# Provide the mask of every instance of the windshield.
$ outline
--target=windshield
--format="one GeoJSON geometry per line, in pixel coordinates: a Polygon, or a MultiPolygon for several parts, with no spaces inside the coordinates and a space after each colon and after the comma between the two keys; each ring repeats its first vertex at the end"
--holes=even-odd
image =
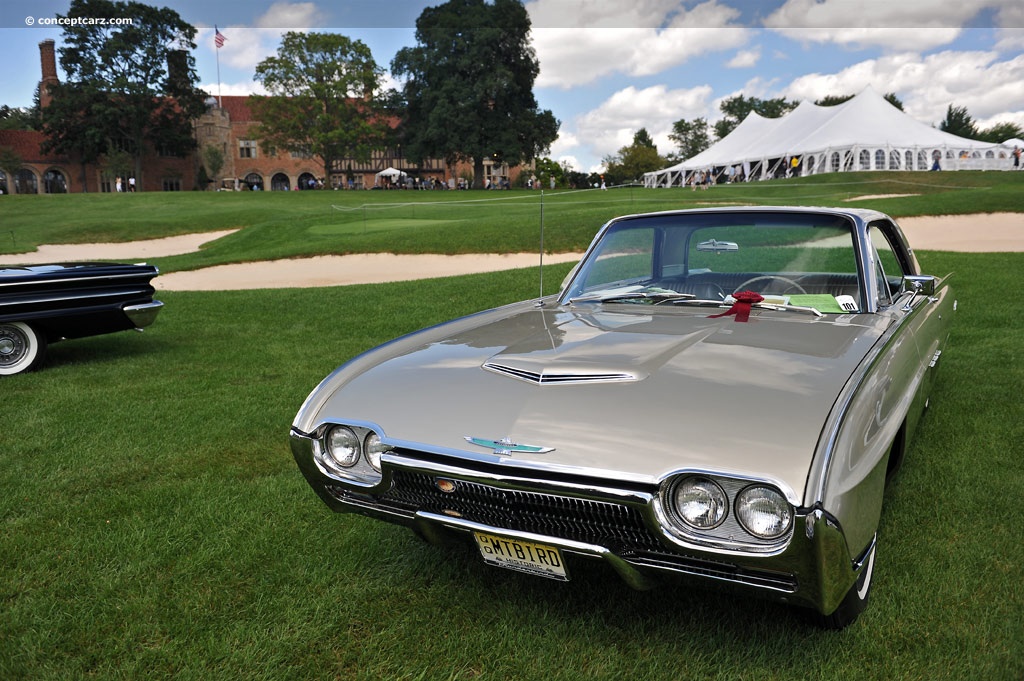
{"type": "Polygon", "coordinates": [[[562,295],[563,302],[597,301],[631,303],[659,303],[678,298],[729,303],[733,294],[748,290],[761,294],[767,303],[812,307],[823,313],[845,313],[862,311],[860,280],[850,221],[841,216],[801,213],[736,212],[647,215],[614,222],[588,257],[562,295]]]}

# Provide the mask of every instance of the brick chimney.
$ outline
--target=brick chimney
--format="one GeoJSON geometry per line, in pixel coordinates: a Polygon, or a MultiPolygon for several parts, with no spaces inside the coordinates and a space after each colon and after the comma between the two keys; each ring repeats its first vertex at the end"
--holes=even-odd
{"type": "Polygon", "coordinates": [[[50,92],[50,86],[58,84],[59,80],[57,73],[55,51],[55,42],[51,39],[47,39],[39,43],[42,77],[39,87],[40,107],[44,108],[49,105],[52,100],[52,96],[50,92]]]}

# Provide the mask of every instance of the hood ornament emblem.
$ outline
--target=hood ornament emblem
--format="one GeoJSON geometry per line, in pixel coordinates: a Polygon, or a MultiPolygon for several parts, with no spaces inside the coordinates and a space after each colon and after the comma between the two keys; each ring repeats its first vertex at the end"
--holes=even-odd
{"type": "Polygon", "coordinates": [[[505,456],[514,453],[547,453],[555,450],[554,448],[529,445],[516,443],[508,437],[497,440],[465,436],[465,440],[474,445],[492,449],[494,454],[500,456],[505,456]]]}

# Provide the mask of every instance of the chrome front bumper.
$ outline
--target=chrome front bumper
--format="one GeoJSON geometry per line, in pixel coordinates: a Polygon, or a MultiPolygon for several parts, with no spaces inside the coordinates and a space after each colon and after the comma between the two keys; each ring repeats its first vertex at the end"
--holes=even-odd
{"type": "MultiPolygon", "coordinates": [[[[457,537],[471,542],[475,531],[558,548],[567,555],[603,560],[633,589],[650,589],[668,575],[696,578],[830,614],[836,609],[860,572],[860,561],[850,555],[840,524],[821,509],[799,509],[795,521],[795,531],[786,549],[773,555],[716,550],[682,544],[659,526],[652,504],[658,490],[614,489],[474,470],[416,460],[407,454],[383,456],[383,482],[370,489],[351,486],[321,470],[314,461],[312,440],[293,430],[290,443],[294,457],[311,487],[329,507],[338,512],[357,513],[411,528],[435,545],[457,537]],[[430,507],[425,481],[436,478],[464,483],[487,494],[486,503],[430,507]],[[575,510],[577,518],[566,518],[575,529],[562,532],[551,530],[566,513],[566,506],[575,510]],[[584,526],[605,523],[594,536],[616,536],[615,541],[591,541],[584,526]],[[419,491],[396,493],[399,484],[407,485],[416,477],[420,482],[419,491]],[[550,522],[535,522],[539,508],[552,508],[550,522]],[[519,503],[530,505],[526,510],[515,506],[519,503]]],[[[867,555],[868,546],[857,557],[867,555]]]]}

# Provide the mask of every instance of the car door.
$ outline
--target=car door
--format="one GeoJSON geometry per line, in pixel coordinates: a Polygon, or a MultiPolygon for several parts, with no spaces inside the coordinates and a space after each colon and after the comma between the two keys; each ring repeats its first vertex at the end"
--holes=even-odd
{"type": "Polygon", "coordinates": [[[893,316],[896,322],[905,327],[900,333],[912,341],[915,352],[898,361],[890,377],[894,384],[889,387],[896,390],[886,401],[910,399],[912,404],[907,412],[907,433],[912,432],[927,402],[938,363],[948,337],[956,301],[948,281],[950,276],[922,275],[916,260],[896,226],[888,220],[879,220],[869,225],[868,236],[875,253],[875,275],[878,309],[880,313],[893,316]],[[921,287],[915,291],[915,284],[921,287]]]}

